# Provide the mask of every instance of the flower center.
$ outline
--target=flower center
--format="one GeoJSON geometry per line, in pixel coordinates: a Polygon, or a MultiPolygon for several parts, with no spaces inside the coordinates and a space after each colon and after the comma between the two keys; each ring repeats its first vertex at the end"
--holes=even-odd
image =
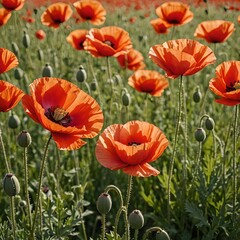
{"type": "Polygon", "coordinates": [[[67,113],[64,109],[57,107],[51,107],[50,109],[49,107],[45,113],[45,116],[52,121],[57,123],[65,127],[69,126],[71,121],[71,116],[70,118],[68,111],[67,113]]]}
{"type": "Polygon", "coordinates": [[[113,48],[114,48],[114,45],[111,41],[107,40],[103,42],[108,45],[113,48]]]}
{"type": "Polygon", "coordinates": [[[132,141],[134,142],[130,142],[129,141],[128,146],[137,146],[141,144],[141,143],[136,142],[132,141]]]}
{"type": "Polygon", "coordinates": [[[234,91],[240,89],[240,80],[238,80],[234,83],[230,83],[229,86],[226,86],[226,92],[229,92],[234,91]]]}

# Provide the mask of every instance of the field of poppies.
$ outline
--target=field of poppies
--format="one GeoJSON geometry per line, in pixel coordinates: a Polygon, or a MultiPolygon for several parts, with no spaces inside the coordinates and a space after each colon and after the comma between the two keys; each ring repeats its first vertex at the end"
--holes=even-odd
{"type": "Polygon", "coordinates": [[[0,17],[1,42],[0,49],[0,155],[2,183],[0,198],[0,239],[9,240],[35,239],[126,240],[134,239],[179,240],[238,240],[240,232],[240,129],[239,115],[240,93],[240,5],[238,1],[150,1],[105,1],[89,0],[67,1],[43,1],[1,0],[0,17]]]}

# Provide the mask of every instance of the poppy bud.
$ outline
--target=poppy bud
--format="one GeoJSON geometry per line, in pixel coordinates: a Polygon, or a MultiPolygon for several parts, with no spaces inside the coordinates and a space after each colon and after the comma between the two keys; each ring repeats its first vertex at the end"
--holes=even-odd
{"type": "Polygon", "coordinates": [[[197,87],[195,93],[194,91],[193,98],[194,102],[198,103],[199,102],[200,102],[202,96],[200,91],[199,87],[197,87]]]}
{"type": "Polygon", "coordinates": [[[158,231],[156,234],[156,240],[170,240],[170,238],[167,232],[163,230],[162,231],[158,231]]]}
{"type": "Polygon", "coordinates": [[[90,83],[90,88],[92,91],[96,91],[97,87],[97,85],[95,81],[94,81],[90,83]]]}
{"type": "Polygon", "coordinates": [[[14,42],[12,42],[12,50],[14,54],[18,57],[19,57],[19,50],[18,45],[14,42]]]}
{"type": "Polygon", "coordinates": [[[28,147],[31,143],[31,136],[28,131],[24,130],[17,136],[17,142],[19,146],[24,148],[28,147]]]}
{"type": "Polygon", "coordinates": [[[38,9],[36,8],[33,9],[35,15],[37,15],[38,11],[38,9]]]}
{"type": "Polygon", "coordinates": [[[135,210],[131,212],[129,216],[129,224],[131,228],[136,229],[141,229],[143,227],[144,223],[144,218],[140,210],[135,210]]]}
{"type": "Polygon", "coordinates": [[[43,51],[40,49],[37,50],[37,55],[39,60],[42,61],[44,57],[43,51]]]}
{"type": "Polygon", "coordinates": [[[17,80],[21,80],[23,76],[24,73],[22,69],[20,68],[16,68],[14,71],[14,76],[17,80]]]}
{"type": "Polygon", "coordinates": [[[30,45],[30,38],[28,34],[27,35],[26,31],[24,31],[24,34],[22,42],[25,48],[28,48],[30,45]]]}
{"type": "Polygon", "coordinates": [[[87,74],[83,66],[81,65],[79,68],[78,72],[77,70],[76,78],[78,82],[84,82],[87,78],[87,74]]]}
{"type": "Polygon", "coordinates": [[[52,77],[53,76],[53,72],[52,67],[48,64],[46,64],[42,71],[42,76],[45,77],[52,77]]]}
{"type": "Polygon", "coordinates": [[[97,210],[102,214],[106,214],[111,210],[112,204],[111,196],[107,193],[106,192],[102,193],[98,198],[97,203],[97,210]]]}
{"type": "Polygon", "coordinates": [[[19,117],[15,114],[13,114],[9,116],[8,123],[9,128],[14,129],[15,129],[20,125],[20,121],[19,117]]]}
{"type": "Polygon", "coordinates": [[[11,173],[7,173],[4,178],[3,181],[3,188],[6,194],[11,197],[15,196],[20,193],[20,185],[18,180],[15,175],[11,173]]]}
{"type": "Polygon", "coordinates": [[[205,9],[205,12],[208,16],[208,9],[205,9]]]}
{"type": "Polygon", "coordinates": [[[42,189],[42,191],[44,195],[44,199],[46,199],[47,201],[47,199],[51,201],[53,200],[52,191],[48,188],[50,187],[44,186],[42,189]]]}
{"type": "Polygon", "coordinates": [[[210,131],[214,129],[215,123],[213,119],[209,117],[208,117],[205,122],[205,126],[207,130],[211,130],[210,131]]]}
{"type": "Polygon", "coordinates": [[[131,102],[131,98],[129,93],[124,92],[122,95],[122,104],[127,107],[128,106],[129,106],[131,102]]]}
{"type": "Polygon", "coordinates": [[[46,35],[44,31],[41,29],[35,32],[35,34],[36,38],[40,40],[41,40],[45,39],[46,35]]]}
{"type": "Polygon", "coordinates": [[[19,202],[19,206],[22,208],[26,208],[27,206],[27,204],[25,200],[20,200],[19,202]]]}
{"type": "Polygon", "coordinates": [[[204,141],[206,137],[206,133],[204,129],[202,128],[198,128],[195,132],[195,139],[199,142],[200,142],[204,141]]]}

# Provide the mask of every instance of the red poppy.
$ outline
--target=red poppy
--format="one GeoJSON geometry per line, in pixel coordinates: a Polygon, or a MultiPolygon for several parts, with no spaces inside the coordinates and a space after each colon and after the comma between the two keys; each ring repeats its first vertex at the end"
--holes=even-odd
{"type": "Polygon", "coordinates": [[[23,8],[25,1],[26,0],[2,0],[1,2],[3,7],[8,10],[11,11],[15,10],[19,10],[23,8]]]}
{"type": "Polygon", "coordinates": [[[169,32],[169,30],[168,30],[172,25],[165,21],[160,18],[156,18],[158,19],[151,20],[150,23],[154,29],[157,33],[164,34],[169,32]]]}
{"type": "Polygon", "coordinates": [[[46,35],[45,32],[41,29],[35,32],[36,39],[37,37],[40,41],[41,40],[45,39],[46,35]]]}
{"type": "Polygon", "coordinates": [[[213,52],[209,47],[205,46],[194,40],[188,39],[179,39],[177,40],[171,40],[161,44],[151,47],[149,54],[150,57],[153,61],[155,63],[166,72],[167,77],[176,78],[181,75],[185,76],[194,74],[202,69],[208,65],[213,63],[217,60],[213,52]]]}
{"type": "Polygon", "coordinates": [[[158,16],[158,17],[172,25],[176,25],[176,26],[185,24],[189,22],[193,19],[193,13],[189,10],[189,6],[186,4],[179,2],[166,2],[157,8],[156,9],[156,13],[158,16]]]}
{"type": "Polygon", "coordinates": [[[7,49],[3,48],[0,48],[0,74],[6,72],[10,70],[19,64],[18,60],[14,53],[13,53],[7,49]]]}
{"type": "Polygon", "coordinates": [[[103,7],[101,3],[95,0],[81,0],[74,3],[73,4],[73,5],[76,9],[80,17],[81,22],[88,21],[94,25],[100,25],[104,23],[106,18],[106,11],[103,7]]]}
{"type": "Polygon", "coordinates": [[[95,28],[90,30],[86,37],[86,41],[84,43],[84,49],[90,52],[93,56],[98,57],[103,57],[110,56],[117,57],[120,55],[127,53],[132,47],[131,39],[130,38],[128,32],[119,27],[112,26],[108,26],[100,29],[95,29],[95,28]]]}
{"type": "Polygon", "coordinates": [[[154,125],[149,123],[136,120],[137,121],[130,121],[123,125],[121,124],[115,124],[111,125],[104,130],[100,136],[96,146],[96,157],[100,164],[107,168],[113,170],[117,170],[122,169],[124,173],[134,176],[148,177],[152,175],[156,176],[160,172],[149,164],[161,156],[169,144],[167,139],[160,129],[154,125]]]}
{"type": "Polygon", "coordinates": [[[73,31],[67,36],[66,40],[72,45],[72,47],[78,50],[84,50],[84,48],[83,44],[86,39],[86,36],[88,32],[88,30],[78,29],[73,31]]]}
{"type": "Polygon", "coordinates": [[[212,20],[210,21],[205,21],[199,24],[196,29],[194,35],[194,37],[201,38],[205,39],[207,42],[214,43],[221,43],[227,40],[235,30],[234,25],[234,23],[228,21],[220,20],[212,20]]]}
{"type": "Polygon", "coordinates": [[[129,77],[128,82],[129,85],[134,88],[138,91],[140,92],[152,94],[150,95],[154,96],[161,96],[165,88],[167,88],[169,85],[167,79],[162,75],[159,72],[151,70],[137,70],[133,75],[129,77]]]}
{"type": "Polygon", "coordinates": [[[51,132],[51,134],[59,149],[63,149],[70,150],[79,148],[86,143],[80,138],[92,138],[96,136],[101,129],[103,124],[103,115],[99,105],[93,98],[84,92],[75,85],[65,80],[56,78],[45,77],[37,79],[30,85],[31,95],[25,95],[22,100],[23,106],[26,112],[35,122],[40,123],[43,127],[51,132]]]}
{"type": "Polygon", "coordinates": [[[142,54],[138,51],[136,49],[132,48],[128,53],[118,56],[117,59],[118,62],[122,68],[128,68],[130,70],[136,71],[136,70],[145,68],[144,58],[142,54]]]}
{"type": "Polygon", "coordinates": [[[50,5],[43,13],[41,16],[41,20],[42,24],[46,25],[50,27],[57,28],[59,27],[61,23],[63,23],[68,20],[71,16],[73,11],[72,10],[70,6],[68,4],[59,2],[60,3],[55,3],[50,5]]]}
{"type": "Polygon", "coordinates": [[[28,9],[26,10],[26,14],[22,16],[22,19],[29,23],[34,23],[35,21],[35,20],[32,16],[32,11],[28,9]]]}
{"type": "Polygon", "coordinates": [[[240,14],[237,19],[238,19],[238,23],[240,24],[240,14]]]}
{"type": "Polygon", "coordinates": [[[216,95],[220,97],[220,98],[215,101],[217,102],[228,106],[232,106],[240,104],[240,61],[227,61],[229,62],[224,62],[217,67],[216,70],[216,77],[210,80],[209,87],[216,95]]]}
{"type": "Polygon", "coordinates": [[[4,8],[0,8],[0,26],[2,26],[6,24],[10,18],[11,16],[11,12],[7,10],[4,8]]]}
{"type": "Polygon", "coordinates": [[[23,96],[24,95],[23,91],[19,89],[15,86],[5,81],[1,80],[0,81],[0,112],[6,112],[14,108],[19,102],[23,96]]]}

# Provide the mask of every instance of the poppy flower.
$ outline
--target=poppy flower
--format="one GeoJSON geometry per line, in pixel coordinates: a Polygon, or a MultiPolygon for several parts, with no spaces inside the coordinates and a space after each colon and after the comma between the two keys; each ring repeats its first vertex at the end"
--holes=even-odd
{"type": "Polygon", "coordinates": [[[36,38],[40,40],[41,40],[45,39],[46,35],[44,31],[41,29],[35,32],[35,34],[36,38]]]}
{"type": "Polygon", "coordinates": [[[32,11],[28,9],[27,8],[25,15],[22,16],[22,19],[29,23],[34,23],[35,21],[35,20],[32,16],[32,11]]]}
{"type": "Polygon", "coordinates": [[[10,70],[19,64],[18,60],[14,53],[13,53],[7,49],[3,48],[0,48],[0,74],[1,74],[10,70]]]}
{"type": "Polygon", "coordinates": [[[189,5],[179,2],[166,2],[156,8],[156,12],[157,16],[168,23],[172,25],[176,25],[176,26],[185,24],[189,22],[193,19],[193,14],[189,9],[189,5]]]}
{"type": "Polygon", "coordinates": [[[106,18],[106,11],[100,2],[93,0],[81,0],[74,3],[73,4],[80,18],[80,21],[84,22],[85,21],[89,21],[91,24],[96,25],[100,25],[104,23],[106,18]]]}
{"type": "Polygon", "coordinates": [[[97,142],[96,149],[96,157],[99,163],[105,167],[113,170],[117,170],[121,169],[125,173],[133,176],[148,177],[152,175],[156,176],[160,172],[149,164],[159,158],[167,147],[169,143],[167,139],[160,129],[154,125],[146,122],[136,120],[125,123],[124,125],[120,124],[114,124],[107,127],[102,133],[99,138],[97,142]]]}
{"type": "Polygon", "coordinates": [[[238,23],[240,24],[240,14],[237,19],[238,19],[238,23]]]}
{"type": "Polygon", "coordinates": [[[221,43],[227,40],[235,30],[234,25],[234,23],[228,21],[220,20],[212,20],[210,21],[205,21],[199,24],[196,29],[194,35],[194,37],[201,38],[205,39],[207,42],[212,43],[221,43]]]}
{"type": "Polygon", "coordinates": [[[167,77],[175,79],[179,76],[184,75],[182,76],[192,75],[199,71],[208,65],[213,63],[217,60],[213,52],[209,47],[205,46],[194,40],[188,39],[178,39],[176,40],[171,40],[159,45],[155,45],[149,50],[149,55],[153,62],[155,63],[166,72],[167,77]]]}
{"type": "Polygon", "coordinates": [[[6,24],[10,18],[11,16],[11,12],[7,10],[4,8],[0,8],[0,26],[2,26],[6,24]]]}
{"type": "Polygon", "coordinates": [[[209,87],[216,95],[220,97],[219,99],[216,99],[216,102],[229,106],[233,106],[239,104],[240,104],[240,61],[226,61],[228,62],[224,62],[218,66],[217,65],[216,72],[216,77],[210,80],[209,87]]]}
{"type": "Polygon", "coordinates": [[[72,47],[78,50],[84,50],[84,48],[83,44],[86,39],[86,36],[88,32],[88,30],[86,30],[78,29],[73,31],[67,36],[66,40],[72,45],[72,47]]]}
{"type": "Polygon", "coordinates": [[[136,71],[136,70],[145,68],[145,63],[143,62],[144,58],[142,54],[138,51],[135,49],[133,48],[130,50],[125,54],[121,55],[117,57],[117,60],[119,64],[122,68],[128,68],[130,70],[136,71]]]}
{"type": "Polygon", "coordinates": [[[61,23],[63,23],[68,20],[71,16],[73,11],[69,5],[65,3],[60,2],[58,3],[54,3],[49,6],[43,13],[41,16],[41,21],[43,25],[46,25],[50,27],[57,28],[59,27],[61,23]]]}
{"type": "Polygon", "coordinates": [[[0,112],[6,112],[14,108],[19,102],[23,96],[24,95],[23,91],[18,88],[15,86],[5,81],[1,80],[0,81],[0,112]]]}
{"type": "Polygon", "coordinates": [[[86,40],[84,43],[84,49],[90,52],[93,56],[98,57],[104,57],[108,56],[118,57],[119,55],[127,53],[132,47],[131,39],[130,38],[128,32],[119,27],[113,26],[108,26],[98,29],[91,29],[87,35],[86,36],[86,40]]]}
{"type": "Polygon", "coordinates": [[[161,96],[165,88],[167,88],[169,86],[168,81],[165,77],[158,72],[157,71],[149,70],[137,70],[133,75],[129,77],[128,82],[129,85],[134,88],[138,91],[140,92],[147,93],[151,94],[153,96],[157,96],[155,97],[161,96]]]}
{"type": "Polygon", "coordinates": [[[169,30],[168,30],[172,25],[165,21],[160,18],[156,18],[158,19],[151,20],[150,23],[154,29],[155,31],[156,32],[160,34],[165,34],[169,32],[169,30]]]}
{"type": "Polygon", "coordinates": [[[25,1],[26,0],[2,0],[1,3],[4,8],[10,11],[17,10],[19,10],[23,8],[25,1]]]}
{"type": "Polygon", "coordinates": [[[25,111],[35,122],[40,123],[43,127],[51,132],[52,137],[56,143],[58,148],[61,149],[71,150],[79,148],[85,144],[82,138],[92,138],[96,136],[101,129],[103,124],[103,115],[99,105],[93,98],[73,84],[63,79],[47,77],[43,77],[35,80],[30,86],[31,94],[23,96],[22,103],[25,111]]]}

